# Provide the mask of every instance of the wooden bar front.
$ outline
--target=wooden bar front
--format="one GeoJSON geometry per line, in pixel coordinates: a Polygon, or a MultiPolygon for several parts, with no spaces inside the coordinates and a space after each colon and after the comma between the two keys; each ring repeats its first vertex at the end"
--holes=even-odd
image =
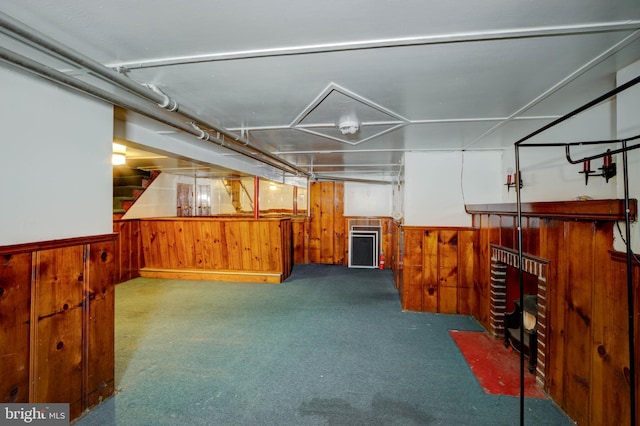
{"type": "Polygon", "coordinates": [[[292,224],[290,218],[260,218],[262,219],[223,217],[183,217],[171,218],[140,219],[140,228],[144,265],[139,272],[142,277],[243,282],[281,283],[291,274],[293,263],[292,238],[292,224]]]}

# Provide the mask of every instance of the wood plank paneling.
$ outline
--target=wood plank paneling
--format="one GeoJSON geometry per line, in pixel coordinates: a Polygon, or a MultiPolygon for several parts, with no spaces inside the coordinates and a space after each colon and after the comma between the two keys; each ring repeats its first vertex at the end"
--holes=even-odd
{"type": "Polygon", "coordinates": [[[309,234],[309,259],[310,263],[331,264],[346,264],[347,243],[348,239],[344,216],[344,203],[343,199],[344,189],[344,184],[331,182],[311,182],[309,191],[310,203],[309,234]]]}
{"type": "Polygon", "coordinates": [[[320,215],[320,254],[319,263],[326,264],[334,264],[335,242],[334,224],[336,219],[335,208],[335,184],[332,182],[325,182],[321,184],[320,195],[320,204],[321,208],[320,215]]]}
{"type": "MultiPolygon", "coordinates": [[[[264,259],[268,269],[271,270],[278,270],[277,257],[278,259],[277,253],[272,251],[270,242],[271,238],[271,230],[275,229],[280,239],[284,237],[279,235],[280,231],[277,226],[272,226],[269,227],[260,226],[255,229],[255,242],[256,252],[258,257],[254,256],[255,263],[259,262],[260,259],[264,259]]],[[[257,268],[260,266],[255,264],[252,268],[257,268]]]]}
{"type": "Polygon", "coordinates": [[[211,242],[208,244],[204,243],[203,253],[209,253],[211,256],[205,259],[205,269],[210,270],[221,270],[230,269],[228,264],[229,252],[224,223],[217,221],[206,221],[203,225],[209,228],[211,234],[210,238],[203,240],[211,242]]]}
{"type": "Polygon", "coordinates": [[[422,266],[423,262],[423,230],[415,228],[404,228],[404,266],[422,266]]]}
{"type": "Polygon", "coordinates": [[[591,330],[592,316],[591,311],[594,259],[594,224],[590,222],[567,222],[567,234],[566,255],[568,279],[564,292],[564,303],[559,304],[565,309],[564,357],[562,368],[564,380],[564,406],[567,411],[573,413],[573,419],[580,424],[587,424],[589,418],[590,382],[591,374],[590,367],[591,361],[589,356],[591,347],[591,330]]]}
{"type": "Polygon", "coordinates": [[[309,256],[309,217],[298,217],[300,216],[292,218],[293,249],[294,253],[294,264],[306,264],[310,263],[309,256]]]}
{"type": "Polygon", "coordinates": [[[476,274],[474,267],[474,246],[477,230],[468,228],[439,228],[405,227],[402,230],[404,238],[404,252],[402,276],[400,282],[402,304],[405,309],[427,312],[451,313],[472,312],[472,306],[477,304],[474,292],[474,278],[476,274]],[[417,300],[408,300],[407,297],[415,297],[417,300]],[[405,288],[419,286],[419,288],[405,288]]]}
{"type": "Polygon", "coordinates": [[[177,245],[176,238],[177,238],[174,225],[173,223],[163,222],[159,224],[160,234],[163,239],[159,243],[163,261],[168,263],[169,267],[178,269],[183,267],[180,259],[180,255],[177,252],[176,243],[177,245]]]}
{"type": "Polygon", "coordinates": [[[285,262],[282,267],[283,273],[283,280],[288,278],[291,274],[293,269],[294,264],[293,243],[293,225],[291,221],[281,221],[279,226],[283,227],[282,233],[284,241],[283,242],[283,253],[282,258],[285,262]]]}
{"type": "Polygon", "coordinates": [[[478,248],[475,252],[477,256],[474,262],[474,271],[475,305],[471,312],[482,325],[489,330],[490,306],[490,273],[491,255],[490,251],[491,239],[490,229],[491,229],[490,215],[474,215],[478,218],[473,220],[475,225],[479,226],[478,235],[478,248]]]}
{"type": "MultiPolygon", "coordinates": [[[[439,286],[439,232],[436,230],[426,230],[422,232],[422,251],[423,255],[421,264],[422,266],[422,311],[429,312],[438,312],[439,286]]],[[[409,251],[410,247],[405,246],[405,250],[409,251]]]]}
{"type": "Polygon", "coordinates": [[[189,231],[193,237],[194,242],[194,246],[192,252],[192,261],[197,269],[203,269],[204,259],[203,251],[205,246],[203,243],[203,227],[198,224],[194,222],[187,222],[187,226],[189,227],[189,231]]]}
{"type": "Polygon", "coordinates": [[[116,259],[115,252],[115,242],[108,241],[92,244],[89,249],[90,268],[89,272],[89,279],[85,284],[89,301],[85,306],[89,309],[85,311],[88,335],[85,340],[87,357],[86,362],[86,407],[94,406],[114,393],[115,340],[115,290],[114,263],[116,259]]]}
{"type": "Polygon", "coordinates": [[[321,221],[322,213],[322,207],[321,203],[322,199],[322,185],[325,183],[315,182],[311,182],[309,190],[309,207],[310,211],[309,234],[309,259],[311,263],[321,263],[321,257],[322,243],[321,245],[322,225],[321,221]]]}
{"type": "Polygon", "coordinates": [[[181,218],[170,219],[141,219],[142,244],[145,255],[145,267],[140,271],[143,276],[161,277],[163,270],[172,277],[180,276],[186,279],[213,279],[237,277],[243,273],[263,272],[257,282],[262,282],[264,277],[269,276],[288,277],[291,271],[292,265],[291,223],[289,218],[254,219],[250,218],[181,218]],[[212,272],[231,272],[236,274],[212,274],[212,272]],[[168,238],[176,238],[174,244],[169,244],[168,238]],[[188,253],[178,253],[168,254],[175,250],[188,253]],[[194,277],[199,273],[204,274],[202,278],[194,277]]]}
{"type": "Polygon", "coordinates": [[[190,231],[184,228],[187,226],[185,222],[178,222],[175,227],[167,225],[167,236],[172,239],[173,245],[171,248],[172,256],[176,263],[175,264],[177,268],[183,268],[187,265],[193,265],[192,255],[195,244],[190,244],[194,236],[188,232],[190,231]],[[189,249],[186,248],[189,243],[189,249]],[[189,239],[189,242],[184,240],[189,239]]]}
{"type": "Polygon", "coordinates": [[[69,403],[71,420],[78,417],[81,413],[113,393],[114,368],[113,323],[113,291],[118,271],[116,264],[120,249],[116,243],[117,234],[102,235],[17,246],[4,246],[0,250],[4,252],[4,262],[0,263],[0,325],[2,341],[1,350],[10,349],[13,354],[0,356],[1,365],[0,384],[4,402],[16,402],[69,403]],[[10,309],[4,301],[9,301],[16,306],[10,309]],[[34,252],[24,252],[26,247],[34,247],[34,252]],[[18,253],[10,254],[13,247],[18,253]],[[22,290],[16,292],[18,283],[22,290]]]}
{"type": "Polygon", "coordinates": [[[500,216],[500,240],[499,245],[511,249],[517,249],[517,236],[515,222],[515,218],[510,216],[500,216]]]}
{"type": "Polygon", "coordinates": [[[540,229],[539,231],[540,223],[540,218],[530,217],[523,219],[523,252],[533,256],[540,256],[540,229]]]}
{"type": "MultiPolygon", "coordinates": [[[[241,262],[239,270],[263,270],[260,268],[269,268],[269,258],[263,259],[260,256],[260,245],[255,238],[256,234],[252,232],[252,227],[250,223],[245,220],[233,225],[237,225],[238,234],[235,236],[240,238],[240,242],[233,242],[239,246],[241,255],[241,262]],[[254,250],[257,251],[256,256],[252,255],[254,250]]],[[[280,243],[280,235],[275,242],[280,243]]],[[[279,246],[280,244],[275,245],[279,246]]]]}
{"type": "Polygon", "coordinates": [[[439,288],[438,307],[438,312],[451,314],[458,313],[458,265],[459,261],[458,230],[440,230],[438,233],[438,284],[439,288]]]}
{"type": "Polygon", "coordinates": [[[32,382],[31,402],[69,402],[72,417],[78,416],[82,409],[83,351],[83,328],[84,246],[73,246],[64,248],[45,250],[37,253],[35,260],[36,275],[34,285],[35,311],[32,317],[33,322],[31,328],[32,340],[31,369],[38,374],[32,382]]]}
{"type": "Polygon", "coordinates": [[[565,223],[561,221],[547,221],[541,229],[541,253],[542,257],[549,260],[549,266],[547,282],[547,321],[548,341],[546,359],[546,388],[556,401],[562,401],[564,397],[564,387],[563,366],[565,342],[565,321],[564,306],[565,292],[568,281],[567,271],[564,267],[567,263],[566,257],[567,253],[564,244],[565,223]]]}
{"type": "MultiPolygon", "coordinates": [[[[284,271],[285,267],[288,263],[288,259],[290,256],[290,251],[284,251],[289,249],[285,241],[290,236],[286,235],[286,229],[281,228],[281,222],[272,222],[268,224],[267,228],[270,235],[270,250],[273,260],[270,264],[263,265],[263,268],[268,268],[271,264],[275,267],[274,271],[284,271]]],[[[291,269],[287,267],[287,271],[291,269]]]]}
{"type": "Polygon", "coordinates": [[[414,311],[422,311],[423,309],[422,299],[423,295],[422,293],[423,289],[422,282],[422,266],[417,266],[405,265],[403,271],[403,283],[401,287],[401,302],[403,310],[414,311]]]}
{"type": "Polygon", "coordinates": [[[344,219],[344,184],[334,184],[334,197],[333,201],[334,205],[334,244],[333,263],[340,265],[347,265],[348,261],[345,255],[348,250],[347,246],[348,236],[347,226],[344,219]]]}
{"type": "Polygon", "coordinates": [[[0,343],[0,369],[2,378],[0,382],[0,403],[17,403],[28,402],[29,394],[29,356],[31,281],[31,253],[20,253],[13,255],[7,255],[0,257],[0,343]]]}
{"type": "Polygon", "coordinates": [[[464,315],[471,315],[477,305],[476,296],[474,289],[475,285],[475,271],[474,264],[475,250],[477,250],[477,245],[476,243],[477,233],[474,229],[467,231],[458,231],[458,238],[459,244],[458,253],[458,280],[457,287],[458,291],[457,302],[458,300],[457,312],[464,315]]]}
{"type": "MultiPolygon", "coordinates": [[[[590,425],[622,425],[628,422],[630,410],[629,403],[629,383],[626,379],[625,370],[629,365],[628,348],[628,331],[626,271],[626,264],[615,260],[604,265],[595,265],[594,276],[592,317],[591,364],[591,391],[590,400],[591,412],[590,425]]],[[[597,233],[596,247],[609,245],[612,234],[613,223],[600,224],[609,228],[597,233]]],[[[638,270],[637,266],[634,270],[636,283],[638,270]]]]}
{"type": "Polygon", "coordinates": [[[83,353],[82,336],[82,324],[83,312],[81,306],[44,317],[38,318],[36,338],[32,346],[33,355],[32,371],[36,372],[32,381],[33,388],[29,402],[48,403],[70,403],[71,418],[78,417],[82,410],[83,353]]]}
{"type": "MultiPolygon", "coordinates": [[[[580,425],[612,425],[629,424],[630,403],[629,378],[627,293],[625,255],[612,252],[615,221],[623,217],[620,200],[596,200],[595,204],[577,202],[555,203],[558,209],[545,213],[551,204],[537,212],[533,210],[528,212],[523,223],[523,252],[547,260],[546,297],[546,343],[543,356],[544,385],[549,394],[568,415],[580,425]]],[[[476,278],[488,281],[489,261],[483,253],[488,234],[490,243],[508,244],[510,231],[498,207],[491,215],[479,211],[474,216],[473,225],[480,228],[478,237],[481,248],[477,252],[476,278]],[[498,223],[500,227],[499,237],[494,230],[498,223]]],[[[633,269],[634,285],[640,283],[640,267],[636,262],[633,269]]],[[[637,305],[635,320],[636,333],[640,314],[637,305]]],[[[479,319],[483,312],[482,307],[472,312],[479,319]]],[[[489,296],[479,292],[478,297],[487,301],[489,296]]],[[[635,301],[640,301],[637,287],[634,294],[635,301]]],[[[513,218],[513,213],[505,211],[504,215],[513,218]]],[[[637,208],[634,200],[632,210],[637,208]]]]}
{"type": "Polygon", "coordinates": [[[37,318],[42,318],[78,307],[82,307],[83,299],[84,261],[84,246],[74,246],[66,248],[46,250],[37,253],[36,279],[39,284],[38,292],[36,296],[36,308],[37,318]]]}

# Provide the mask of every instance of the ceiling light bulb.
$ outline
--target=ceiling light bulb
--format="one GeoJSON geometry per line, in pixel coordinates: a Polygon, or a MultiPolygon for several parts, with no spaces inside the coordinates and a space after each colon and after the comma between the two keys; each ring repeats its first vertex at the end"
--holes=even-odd
{"type": "Polygon", "coordinates": [[[112,165],[122,165],[126,164],[126,155],[121,153],[113,153],[112,156],[112,165]]]}
{"type": "Polygon", "coordinates": [[[122,165],[126,164],[126,146],[116,143],[112,143],[112,165],[122,165]]]}

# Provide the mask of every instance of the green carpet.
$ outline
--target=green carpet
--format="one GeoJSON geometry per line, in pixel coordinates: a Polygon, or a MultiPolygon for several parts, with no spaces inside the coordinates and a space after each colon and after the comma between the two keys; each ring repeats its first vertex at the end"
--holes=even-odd
{"type": "MultiPolygon", "coordinates": [[[[510,425],[518,424],[519,398],[485,394],[447,330],[483,330],[474,319],[464,316],[425,314],[402,312],[391,271],[323,265],[296,265],[291,277],[280,285],[137,279],[118,285],[116,291],[116,394],[76,422],[78,426],[101,425],[510,425]]],[[[529,425],[571,425],[570,421],[549,399],[527,399],[525,419],[529,425]]]]}

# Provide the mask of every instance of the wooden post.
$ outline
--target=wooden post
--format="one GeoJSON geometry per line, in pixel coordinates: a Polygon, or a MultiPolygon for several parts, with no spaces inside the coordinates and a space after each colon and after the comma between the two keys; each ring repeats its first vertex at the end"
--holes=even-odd
{"type": "Polygon", "coordinates": [[[293,188],[293,215],[297,215],[298,213],[298,187],[294,185],[293,188]]]}

